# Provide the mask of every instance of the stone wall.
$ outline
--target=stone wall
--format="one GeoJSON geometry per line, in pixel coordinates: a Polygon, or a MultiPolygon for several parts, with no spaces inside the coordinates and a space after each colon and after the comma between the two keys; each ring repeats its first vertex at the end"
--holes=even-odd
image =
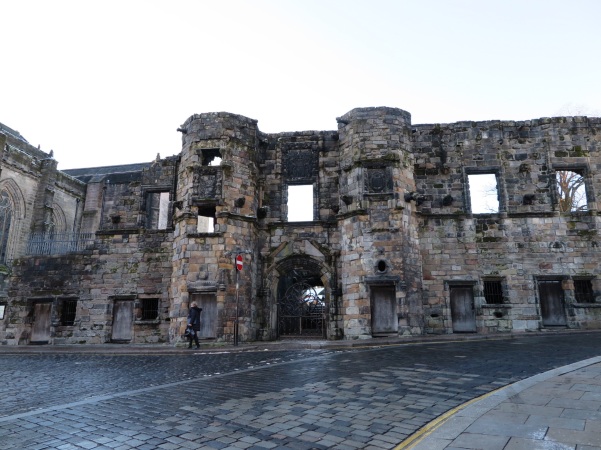
{"type": "Polygon", "coordinates": [[[0,321],[0,344],[28,344],[39,323],[34,311],[51,310],[48,343],[159,342],[180,343],[190,303],[200,301],[209,339],[230,342],[236,338],[243,341],[278,339],[287,333],[281,319],[288,292],[301,283],[324,290],[316,304],[324,319],[315,336],[330,339],[364,339],[376,336],[435,334],[462,332],[500,333],[548,328],[540,289],[555,289],[567,328],[601,328],[601,298],[598,197],[601,193],[601,119],[580,117],[544,119],[520,122],[502,121],[412,125],[410,113],[396,108],[357,108],[338,118],[338,130],[267,134],[259,131],[255,120],[228,113],[193,114],[180,128],[183,148],[178,155],[145,164],[60,172],[51,156],[16,141],[4,149],[0,186],[11,194],[19,220],[11,233],[14,266],[0,274],[11,281],[0,298],[7,306],[7,318],[0,321]],[[56,230],[92,232],[92,239],[68,254],[25,256],[28,237],[34,231],[46,232],[51,221],[56,230]],[[555,173],[569,169],[583,176],[587,194],[583,211],[560,212],[555,173]],[[497,181],[498,212],[474,213],[470,204],[476,195],[467,180],[475,174],[493,174],[497,181]],[[289,188],[296,185],[313,186],[312,221],[290,221],[289,188]],[[458,327],[458,304],[474,313],[474,330],[458,327]],[[578,302],[582,281],[592,285],[592,297],[578,302]],[[65,323],[64,309],[76,302],[75,323],[65,323]],[[492,284],[502,290],[493,303],[485,289],[492,284]],[[159,299],[156,317],[148,318],[148,305],[159,299]],[[236,255],[243,257],[243,271],[235,270],[236,255]]]}
{"type": "MultiPolygon", "coordinates": [[[[591,277],[598,298],[600,272],[598,242],[599,219],[596,200],[600,192],[599,166],[601,162],[601,119],[575,117],[533,120],[524,122],[469,122],[446,125],[422,125],[414,127],[415,179],[419,196],[418,207],[420,242],[424,264],[424,298],[427,332],[450,332],[452,328],[448,299],[448,282],[460,280],[476,283],[476,294],[480,293],[483,277],[498,277],[505,282],[507,305],[496,313],[503,318],[493,318],[490,312],[496,308],[483,304],[483,298],[477,296],[478,331],[487,332],[540,329],[540,307],[536,289],[536,277],[591,277]],[[558,212],[555,170],[568,168],[584,171],[588,195],[588,206],[584,212],[562,213],[558,212]],[[476,173],[497,173],[500,213],[471,215],[467,176],[476,173]]],[[[568,326],[575,327],[599,326],[597,313],[594,306],[578,309],[568,317],[568,326]]]]}

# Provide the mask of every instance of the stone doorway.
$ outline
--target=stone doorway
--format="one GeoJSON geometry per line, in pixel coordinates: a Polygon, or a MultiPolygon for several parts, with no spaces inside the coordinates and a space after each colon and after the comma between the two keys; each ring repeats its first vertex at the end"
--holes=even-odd
{"type": "Polygon", "coordinates": [[[477,331],[476,325],[475,308],[473,292],[473,285],[468,285],[464,286],[459,285],[455,286],[450,286],[450,301],[452,322],[453,332],[457,332],[472,333],[477,331]]]}
{"type": "Polygon", "coordinates": [[[33,321],[32,332],[30,342],[32,344],[48,344],[50,339],[51,331],[51,321],[52,301],[45,301],[43,302],[36,302],[33,306],[33,321]]]}
{"type": "Polygon", "coordinates": [[[133,323],[134,301],[133,300],[115,300],[113,308],[113,322],[111,342],[118,343],[127,343],[131,341],[133,337],[133,323]]]}
{"type": "Polygon", "coordinates": [[[567,326],[564,304],[564,294],[560,280],[538,280],[538,287],[541,310],[542,322],[543,327],[563,327],[567,326]]]}
{"type": "Polygon", "coordinates": [[[191,294],[191,302],[196,301],[199,308],[202,309],[200,320],[200,330],[198,334],[199,339],[215,339],[217,336],[217,322],[218,318],[217,301],[215,293],[211,292],[212,293],[195,293],[191,294]]]}
{"type": "Polygon", "coordinates": [[[370,286],[371,298],[371,310],[372,336],[385,336],[398,334],[398,323],[397,304],[394,285],[374,286],[370,286]]]}
{"type": "MultiPolygon", "coordinates": [[[[285,290],[279,298],[278,305],[278,336],[284,338],[317,338],[322,339],[326,338],[326,307],[325,302],[324,289],[320,281],[313,278],[309,277],[302,280],[293,282],[292,284],[287,285],[285,290]]],[[[286,284],[283,279],[279,282],[286,284]]]]}

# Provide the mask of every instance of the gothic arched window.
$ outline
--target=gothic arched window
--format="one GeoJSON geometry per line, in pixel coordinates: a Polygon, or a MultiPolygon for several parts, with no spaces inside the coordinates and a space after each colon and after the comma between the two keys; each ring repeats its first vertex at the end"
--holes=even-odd
{"type": "Polygon", "coordinates": [[[7,261],[8,245],[8,241],[13,211],[13,210],[9,195],[5,190],[0,193],[0,263],[4,263],[7,261]]]}

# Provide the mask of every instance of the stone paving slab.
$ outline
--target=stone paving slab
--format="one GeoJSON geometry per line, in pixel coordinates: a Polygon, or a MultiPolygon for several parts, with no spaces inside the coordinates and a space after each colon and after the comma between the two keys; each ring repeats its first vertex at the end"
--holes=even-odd
{"type": "MultiPolygon", "coordinates": [[[[280,449],[391,449],[438,416],[479,396],[537,373],[600,353],[589,336],[528,339],[516,345],[511,340],[477,341],[386,347],[361,350],[296,350],[218,354],[199,352],[149,355],[55,354],[0,355],[0,377],[8,382],[0,386],[0,447],[4,450],[74,448],[168,449],[173,448],[280,449]]],[[[569,419],[577,419],[572,409],[564,408],[569,419]]],[[[586,379],[577,379],[578,386],[588,384],[586,379]]]]}
{"type": "Polygon", "coordinates": [[[601,404],[596,400],[601,380],[601,357],[595,357],[530,377],[494,392],[456,412],[449,419],[434,426],[420,439],[402,448],[416,450],[494,449],[513,450],[550,449],[554,450],[575,449],[601,450],[601,404]],[[579,412],[579,418],[573,418],[575,410],[579,412]]]}

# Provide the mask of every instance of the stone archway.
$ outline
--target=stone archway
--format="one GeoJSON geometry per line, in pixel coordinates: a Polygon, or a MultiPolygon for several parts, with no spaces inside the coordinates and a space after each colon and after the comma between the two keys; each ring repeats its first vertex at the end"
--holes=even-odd
{"type": "Polygon", "coordinates": [[[298,255],[287,258],[279,263],[275,269],[276,276],[273,281],[276,319],[274,323],[279,338],[315,338],[324,339],[328,338],[331,318],[329,312],[331,287],[329,272],[322,264],[308,256],[298,255]]]}

